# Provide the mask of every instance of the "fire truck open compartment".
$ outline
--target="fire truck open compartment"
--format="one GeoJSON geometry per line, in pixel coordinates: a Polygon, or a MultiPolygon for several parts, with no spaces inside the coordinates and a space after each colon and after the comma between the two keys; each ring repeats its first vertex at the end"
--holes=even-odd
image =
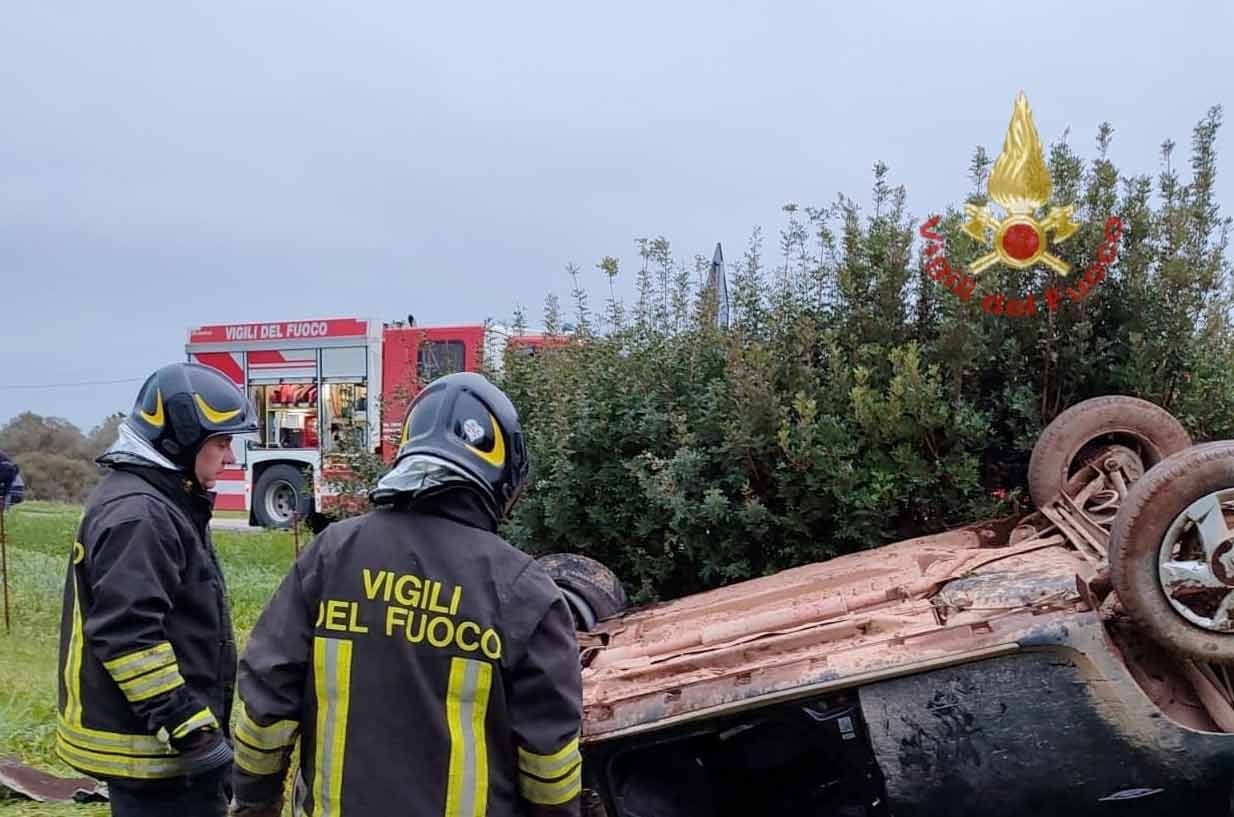
{"type": "Polygon", "coordinates": [[[281,449],[309,448],[330,451],[348,443],[352,446],[367,447],[369,443],[368,424],[368,386],[365,378],[356,378],[354,382],[336,382],[322,381],[262,384],[252,385],[250,395],[259,416],[260,433],[252,448],[281,449]]]}
{"type": "Polygon", "coordinates": [[[251,448],[315,448],[318,441],[317,405],[317,386],[310,383],[274,383],[253,385],[250,389],[250,395],[258,415],[259,432],[257,440],[251,442],[251,448]]]}
{"type": "Polygon", "coordinates": [[[331,450],[346,439],[362,445],[368,445],[368,371],[365,346],[353,347],[251,352],[246,356],[250,396],[257,411],[260,430],[258,438],[250,447],[261,449],[310,449],[331,450]]]}
{"type": "Polygon", "coordinates": [[[369,448],[368,426],[368,385],[364,382],[328,382],[323,386],[322,403],[322,449],[328,451],[347,444],[352,447],[369,448]]]}

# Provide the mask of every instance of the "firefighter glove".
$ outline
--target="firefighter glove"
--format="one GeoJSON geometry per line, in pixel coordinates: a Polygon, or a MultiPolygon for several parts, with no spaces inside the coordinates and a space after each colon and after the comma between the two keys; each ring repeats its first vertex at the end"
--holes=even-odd
{"type": "Polygon", "coordinates": [[[231,763],[233,756],[233,749],[219,730],[209,727],[192,731],[181,738],[171,740],[172,747],[181,753],[186,775],[194,775],[210,771],[231,763]]]}

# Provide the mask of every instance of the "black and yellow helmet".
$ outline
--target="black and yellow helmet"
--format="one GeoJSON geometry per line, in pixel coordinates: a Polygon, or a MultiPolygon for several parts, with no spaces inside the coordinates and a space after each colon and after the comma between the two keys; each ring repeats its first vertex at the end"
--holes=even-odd
{"type": "Polygon", "coordinates": [[[421,390],[412,402],[403,421],[400,444],[395,463],[415,454],[429,455],[444,460],[465,472],[485,495],[498,519],[507,516],[527,483],[529,464],[517,411],[507,395],[478,373],[464,372],[440,377],[421,390]]]}
{"type": "Polygon", "coordinates": [[[133,411],[124,421],[157,451],[177,466],[191,470],[201,445],[210,437],[226,434],[235,435],[257,433],[256,411],[241,390],[224,375],[215,369],[196,363],[175,363],[159,369],[147,379],[140,390],[133,411]]]}

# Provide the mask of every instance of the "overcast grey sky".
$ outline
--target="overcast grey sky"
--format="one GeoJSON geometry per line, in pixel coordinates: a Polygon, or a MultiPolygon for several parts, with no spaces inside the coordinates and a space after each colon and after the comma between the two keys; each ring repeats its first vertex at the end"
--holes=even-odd
{"type": "MultiPolygon", "coordinates": [[[[605,288],[594,264],[607,253],[623,260],[622,289],[629,292],[638,236],[666,235],[682,258],[710,252],[718,240],[735,260],[756,223],[774,237],[785,201],[825,205],[840,191],[865,201],[874,161],[886,161],[918,216],[960,199],[968,188],[964,167],[979,142],[997,154],[1018,90],[1026,91],[1042,138],[1048,145],[1070,125],[1072,145],[1088,157],[1101,119],[1116,128],[1112,157],[1123,172],[1157,173],[1157,145],[1172,137],[1185,160],[1191,128],[1211,105],[1234,103],[1234,4],[1227,2],[811,2],[435,3],[260,0],[162,3],[8,0],[0,27],[0,422],[23,410],[65,417],[87,429],[111,411],[129,409],[138,382],[90,388],[12,389],[17,385],[142,377],[161,363],[182,358],[187,327],[205,323],[355,316],[391,320],[413,312],[423,325],[507,317],[519,301],[537,313],[547,290],[568,296],[567,262],[583,267],[597,302],[605,288]]],[[[1234,212],[1232,121],[1221,134],[1220,197],[1226,213],[1234,212]]]]}

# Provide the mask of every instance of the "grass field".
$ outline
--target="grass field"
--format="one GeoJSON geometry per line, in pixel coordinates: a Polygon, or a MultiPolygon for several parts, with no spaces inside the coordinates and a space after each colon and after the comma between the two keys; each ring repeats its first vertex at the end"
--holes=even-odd
{"type": "MultiPolygon", "coordinates": [[[[6,636],[0,627],[0,753],[14,755],[28,763],[56,774],[79,776],[53,755],[57,696],[56,676],[59,622],[65,572],[80,515],[80,507],[30,502],[14,507],[6,516],[12,632],[6,636]]],[[[290,532],[215,532],[213,536],[228,582],[237,637],[241,649],[261,609],[293,559],[293,540],[290,532]]],[[[79,815],[89,817],[109,814],[106,805],[55,805],[0,799],[0,817],[34,817],[38,815],[79,815]]]]}

